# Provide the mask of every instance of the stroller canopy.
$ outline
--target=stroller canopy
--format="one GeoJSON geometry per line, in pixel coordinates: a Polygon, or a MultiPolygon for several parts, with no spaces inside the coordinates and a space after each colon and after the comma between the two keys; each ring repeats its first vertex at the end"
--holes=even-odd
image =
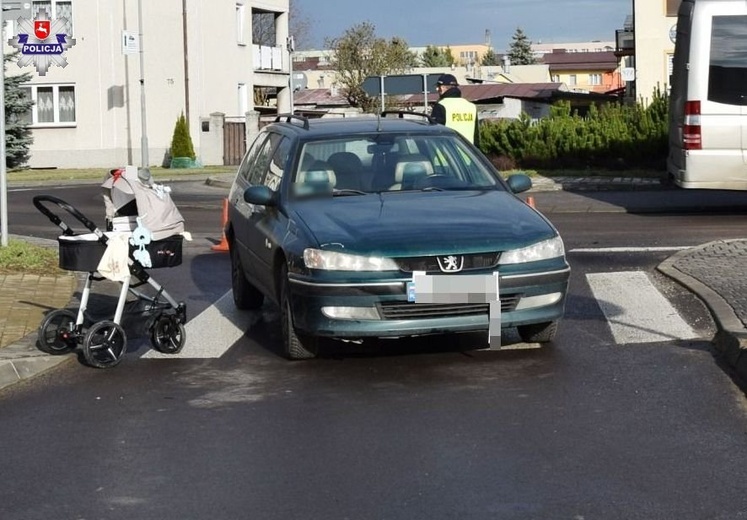
{"type": "Polygon", "coordinates": [[[137,167],[132,166],[110,170],[102,185],[107,219],[111,221],[116,217],[139,217],[142,225],[150,231],[154,240],[161,240],[170,236],[184,232],[184,220],[172,199],[167,187],[153,183],[148,170],[143,170],[139,176],[137,167]]]}

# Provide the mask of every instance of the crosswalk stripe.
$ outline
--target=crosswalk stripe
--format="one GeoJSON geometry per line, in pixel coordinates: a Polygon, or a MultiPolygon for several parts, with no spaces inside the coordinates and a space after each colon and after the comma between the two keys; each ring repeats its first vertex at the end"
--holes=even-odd
{"type": "Polygon", "coordinates": [[[651,282],[645,272],[638,271],[627,271],[607,273],[590,273],[586,275],[588,282],[595,297],[610,326],[615,341],[619,344],[645,343],[689,339],[693,339],[698,337],[694,330],[681,318],[676,310],[651,282]]]}
{"type": "Polygon", "coordinates": [[[258,318],[256,313],[237,310],[233,302],[232,294],[230,290],[217,301],[185,325],[186,342],[181,352],[177,354],[164,354],[152,349],[147,350],[141,357],[151,359],[196,358],[217,358],[224,354],[231,346],[243,336],[245,332],[258,318]]]}

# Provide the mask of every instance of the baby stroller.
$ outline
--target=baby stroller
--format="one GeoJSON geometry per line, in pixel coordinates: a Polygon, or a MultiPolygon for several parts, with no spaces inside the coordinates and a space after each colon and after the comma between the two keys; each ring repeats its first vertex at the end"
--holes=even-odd
{"type": "Polygon", "coordinates": [[[37,345],[43,351],[52,354],[66,354],[81,345],[84,359],[91,367],[108,368],[116,366],[126,354],[127,338],[121,321],[127,307],[134,303],[138,304],[138,316],[144,316],[151,344],[158,351],[169,354],[179,353],[185,343],[186,304],[175,300],[149,275],[147,268],[176,267],[182,262],[183,219],[170,197],[168,188],[152,183],[148,171],[130,167],[110,170],[102,186],[106,210],[106,232],[102,230],[75,208],[63,200],[49,195],[36,196],[33,200],[35,207],[63,231],[58,238],[60,269],[88,272],[77,312],[66,309],[57,309],[47,314],[39,326],[37,345]],[[122,283],[113,318],[91,323],[87,310],[93,282],[107,279],[122,283]],[[55,205],[79,221],[90,232],[78,233],[51,210],[49,205],[55,205]],[[153,294],[147,294],[136,289],[147,284],[153,294]],[[134,295],[136,300],[128,302],[128,295],[134,295]]]}

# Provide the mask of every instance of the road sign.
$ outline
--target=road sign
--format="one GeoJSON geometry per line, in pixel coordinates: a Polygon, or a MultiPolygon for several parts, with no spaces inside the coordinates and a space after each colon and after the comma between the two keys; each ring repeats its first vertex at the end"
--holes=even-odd
{"type": "MultiPolygon", "coordinates": [[[[434,91],[436,82],[440,74],[405,74],[403,75],[388,75],[383,76],[384,82],[384,95],[399,95],[420,94],[434,91]]],[[[370,96],[378,96],[382,94],[381,89],[381,80],[382,76],[368,76],[362,84],[363,91],[370,96]]]]}

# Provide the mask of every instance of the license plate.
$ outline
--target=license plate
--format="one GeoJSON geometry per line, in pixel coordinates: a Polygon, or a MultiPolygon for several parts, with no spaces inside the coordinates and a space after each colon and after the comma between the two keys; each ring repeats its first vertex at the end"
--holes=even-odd
{"type": "Polygon", "coordinates": [[[488,304],[489,308],[488,344],[491,349],[501,348],[501,308],[499,294],[499,273],[495,272],[490,275],[428,275],[423,272],[414,272],[412,281],[407,283],[407,294],[408,302],[436,304],[488,304]]]}
{"type": "Polygon", "coordinates": [[[429,275],[419,272],[414,272],[412,281],[407,283],[407,296],[409,302],[446,304],[451,303],[488,303],[499,300],[499,277],[497,272],[491,275],[429,275]]]}

